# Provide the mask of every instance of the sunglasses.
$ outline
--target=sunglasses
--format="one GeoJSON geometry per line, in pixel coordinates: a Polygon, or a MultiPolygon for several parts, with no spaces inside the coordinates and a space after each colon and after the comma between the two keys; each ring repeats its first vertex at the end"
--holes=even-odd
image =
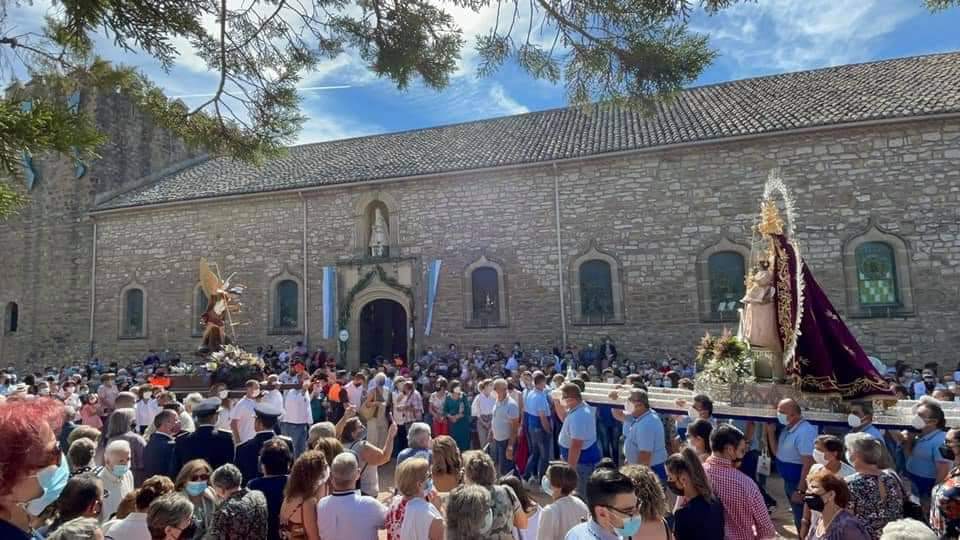
{"type": "Polygon", "coordinates": [[[191,481],[197,482],[202,481],[208,481],[209,479],[209,474],[208,474],[200,473],[202,474],[198,474],[191,476],[191,481]]]}

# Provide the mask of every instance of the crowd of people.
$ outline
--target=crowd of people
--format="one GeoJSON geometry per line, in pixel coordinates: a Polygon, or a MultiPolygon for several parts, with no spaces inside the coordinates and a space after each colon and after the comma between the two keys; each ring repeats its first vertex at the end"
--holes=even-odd
{"type": "Polygon", "coordinates": [[[260,348],[266,367],[264,380],[248,380],[241,395],[218,382],[205,391],[176,395],[169,376],[177,364],[152,353],[140,364],[122,367],[97,362],[24,374],[0,372],[0,538],[21,538],[373,540],[508,539],[522,540],[643,539],[772,539],[778,534],[770,515],[777,503],[766,489],[771,475],[783,480],[783,495],[801,539],[826,540],[957,538],[960,533],[960,430],[946,428],[944,409],[956,394],[955,375],[938,378],[936,366],[891,368],[891,383],[906,396],[920,398],[910,430],[880,430],[873,426],[873,405],[866,401],[851,404],[847,428],[814,425],[792,399],[777,403],[777,423],[717,419],[709,395],[676,402],[686,415],[660,414],[649,406],[651,387],[693,388],[694,365],[683,360],[635,361],[620,358],[609,338],[599,345],[527,352],[520,347],[462,353],[452,344],[441,354],[429,348],[416,360],[374,358],[365,368],[348,373],[321,349],[311,354],[301,343],[287,351],[260,348]],[[589,404],[583,399],[587,382],[611,383],[622,407],[589,404]]]}

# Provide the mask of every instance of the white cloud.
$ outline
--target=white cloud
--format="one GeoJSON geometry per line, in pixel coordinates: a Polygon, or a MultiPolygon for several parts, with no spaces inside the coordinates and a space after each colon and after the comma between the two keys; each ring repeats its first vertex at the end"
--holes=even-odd
{"type": "Polygon", "coordinates": [[[325,114],[317,112],[313,113],[305,107],[304,113],[309,116],[308,120],[304,123],[303,128],[298,137],[297,144],[304,144],[349,138],[385,132],[382,127],[375,125],[362,123],[335,115],[325,114]]]}
{"type": "Polygon", "coordinates": [[[899,25],[922,11],[920,2],[890,2],[882,0],[762,0],[758,3],[738,4],[713,16],[696,16],[692,25],[693,29],[710,35],[712,46],[720,51],[722,56],[737,66],[733,78],[776,72],[793,71],[851,63],[873,59],[872,48],[879,38],[894,31],[899,25]]]}
{"type": "Polygon", "coordinates": [[[489,91],[489,96],[493,103],[507,114],[512,115],[521,114],[529,112],[528,108],[506,94],[505,90],[500,84],[494,83],[489,91]]]}

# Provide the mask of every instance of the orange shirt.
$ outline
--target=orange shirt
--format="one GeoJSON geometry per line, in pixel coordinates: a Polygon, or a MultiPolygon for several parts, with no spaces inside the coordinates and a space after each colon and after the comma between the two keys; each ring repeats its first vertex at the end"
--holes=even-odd
{"type": "Polygon", "coordinates": [[[150,384],[158,387],[166,389],[171,385],[171,381],[169,377],[163,376],[164,377],[156,376],[152,376],[148,379],[150,384]]]}
{"type": "Polygon", "coordinates": [[[328,392],[328,400],[336,402],[340,402],[340,397],[342,386],[338,383],[334,383],[330,388],[328,392]]]}

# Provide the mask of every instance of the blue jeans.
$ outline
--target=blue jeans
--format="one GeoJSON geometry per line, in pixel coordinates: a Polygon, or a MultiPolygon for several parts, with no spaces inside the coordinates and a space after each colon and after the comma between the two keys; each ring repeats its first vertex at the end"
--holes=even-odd
{"type": "Polygon", "coordinates": [[[529,457],[526,464],[524,476],[539,479],[543,477],[545,473],[552,454],[551,444],[552,442],[552,434],[541,428],[528,428],[527,432],[529,444],[529,457]]]}
{"type": "Polygon", "coordinates": [[[932,490],[936,484],[936,479],[923,477],[907,472],[907,475],[911,481],[911,490],[912,494],[920,498],[922,503],[928,503],[931,498],[931,494],[932,490]]]}
{"type": "Polygon", "coordinates": [[[507,459],[507,447],[509,444],[509,440],[498,441],[494,440],[492,447],[492,457],[496,465],[499,476],[503,476],[512,472],[514,468],[514,464],[512,460],[507,459]]]}
{"type": "Polygon", "coordinates": [[[611,458],[615,464],[619,466],[620,450],[620,440],[622,428],[619,422],[616,422],[612,425],[599,420],[597,423],[597,436],[603,456],[611,458]]]}
{"type": "Polygon", "coordinates": [[[308,436],[309,424],[298,424],[281,422],[280,427],[282,435],[292,438],[294,451],[293,456],[294,460],[304,452],[306,451],[308,436]]]}
{"type": "Polygon", "coordinates": [[[581,463],[576,466],[578,477],[578,484],[577,491],[582,500],[586,501],[586,492],[587,482],[591,474],[596,468],[596,464],[583,464],[581,463]]]}
{"type": "Polygon", "coordinates": [[[799,482],[788,481],[785,477],[784,479],[784,487],[788,502],[789,502],[793,516],[795,525],[799,531],[803,513],[803,503],[797,504],[792,501],[791,497],[797,490],[799,482]]]}

